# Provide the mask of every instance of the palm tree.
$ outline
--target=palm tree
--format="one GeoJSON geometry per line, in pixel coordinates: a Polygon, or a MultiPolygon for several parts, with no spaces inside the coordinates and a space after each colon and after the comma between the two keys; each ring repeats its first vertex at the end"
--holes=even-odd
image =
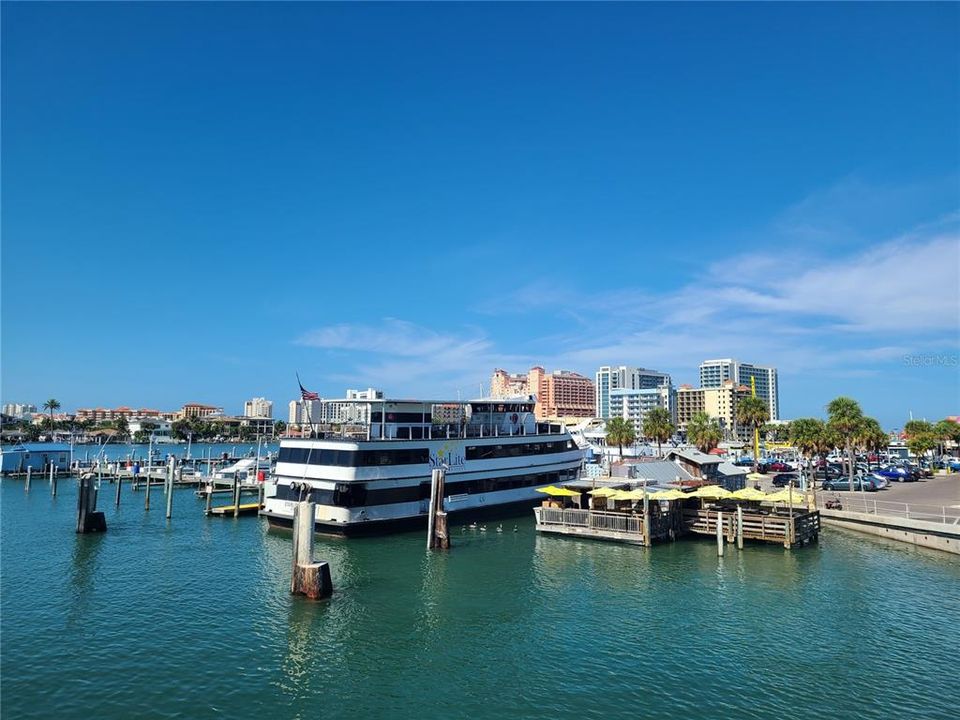
{"type": "Polygon", "coordinates": [[[812,461],[812,457],[818,452],[824,443],[827,433],[826,425],[822,420],[814,418],[800,418],[790,422],[790,440],[804,458],[812,461]]]}
{"type": "Polygon", "coordinates": [[[710,417],[706,412],[701,411],[694,414],[687,424],[687,437],[700,451],[707,453],[716,447],[723,436],[718,421],[710,417]]]}
{"type": "MultiPolygon", "coordinates": [[[[739,400],[735,409],[736,422],[751,428],[756,432],[769,421],[769,405],[761,398],[753,396],[748,396],[739,400]]],[[[758,449],[756,441],[754,447],[753,470],[755,474],[758,470],[758,449]]]]}
{"type": "Polygon", "coordinates": [[[858,402],[852,398],[841,396],[831,401],[827,407],[829,417],[828,426],[843,445],[845,449],[849,466],[848,474],[850,492],[854,490],[854,442],[859,433],[863,423],[864,417],[858,402]]]}
{"type": "Polygon", "coordinates": [[[59,410],[61,406],[60,402],[54,398],[49,398],[43,405],[43,409],[49,411],[49,426],[52,433],[54,426],[53,414],[55,410],[59,410]]]}
{"type": "Polygon", "coordinates": [[[618,446],[621,460],[623,456],[623,445],[631,445],[635,440],[635,433],[633,424],[622,417],[615,417],[608,420],[606,424],[606,438],[608,445],[614,444],[618,446]]]}
{"type": "MultiPolygon", "coordinates": [[[[869,453],[878,452],[887,446],[889,439],[876,419],[869,417],[865,417],[861,428],[855,441],[869,453]]],[[[869,455],[866,463],[869,472],[870,466],[869,455]]]]}
{"type": "Polygon", "coordinates": [[[662,453],[661,444],[669,439],[674,433],[676,429],[673,423],[669,410],[659,407],[650,410],[643,419],[643,432],[645,436],[653,439],[657,442],[658,448],[658,455],[662,458],[662,453]]]}
{"type": "Polygon", "coordinates": [[[951,441],[955,443],[960,442],[960,424],[951,420],[945,419],[938,422],[934,427],[934,433],[939,443],[939,453],[941,457],[945,454],[947,443],[951,441]]]}

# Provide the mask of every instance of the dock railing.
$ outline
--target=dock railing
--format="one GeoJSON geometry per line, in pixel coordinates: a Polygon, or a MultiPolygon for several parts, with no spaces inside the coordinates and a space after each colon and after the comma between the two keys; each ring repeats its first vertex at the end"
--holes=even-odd
{"type": "Polygon", "coordinates": [[[643,520],[642,516],[623,513],[580,509],[565,509],[541,507],[535,509],[537,523],[544,526],[555,525],[570,527],[579,527],[594,530],[631,534],[643,536],[643,520]]]}
{"type": "Polygon", "coordinates": [[[844,511],[875,515],[942,523],[949,525],[960,525],[960,508],[947,506],[887,501],[865,496],[852,496],[848,494],[834,496],[825,492],[818,492],[818,506],[826,509],[826,502],[839,499],[844,511]]]}

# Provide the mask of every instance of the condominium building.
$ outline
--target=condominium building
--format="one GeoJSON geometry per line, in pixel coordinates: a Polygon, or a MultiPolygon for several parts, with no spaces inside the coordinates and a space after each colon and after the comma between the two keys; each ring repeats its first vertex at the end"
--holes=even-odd
{"type": "Polygon", "coordinates": [[[31,404],[17,403],[8,403],[3,405],[2,410],[2,414],[18,419],[27,419],[34,414],[37,413],[37,406],[31,404]]]}
{"type": "Polygon", "coordinates": [[[725,381],[730,381],[737,385],[742,385],[751,388],[751,380],[755,383],[757,396],[763,398],[768,404],[770,420],[779,420],[778,376],[776,367],[756,365],[749,363],[744,363],[732,358],[722,359],[707,360],[700,364],[700,384],[702,388],[720,388],[725,381]]]}
{"type": "Polygon", "coordinates": [[[664,408],[671,412],[675,424],[676,421],[675,412],[676,402],[674,397],[676,393],[670,386],[656,388],[638,389],[621,388],[610,391],[610,417],[622,417],[632,422],[634,426],[635,433],[638,438],[643,437],[643,422],[647,414],[654,408],[664,408]]]}
{"type": "Polygon", "coordinates": [[[158,419],[171,420],[176,417],[177,413],[145,408],[136,409],[125,406],[114,408],[81,408],[76,411],[76,419],[97,422],[111,421],[123,418],[129,421],[135,419],[158,419]]]}
{"type": "Polygon", "coordinates": [[[383,390],[372,388],[368,388],[365,390],[360,390],[348,389],[346,392],[345,398],[349,400],[383,400],[385,396],[383,390]]]}
{"type": "Polygon", "coordinates": [[[181,409],[176,414],[176,419],[182,419],[200,417],[207,417],[213,415],[223,415],[223,409],[219,407],[197,403],[188,403],[183,405],[181,409]]]}
{"type": "Polygon", "coordinates": [[[496,368],[492,376],[490,387],[490,397],[498,399],[516,397],[531,394],[528,385],[528,373],[509,373],[502,369],[496,368]]]}
{"type": "Polygon", "coordinates": [[[738,385],[729,380],[724,380],[720,387],[708,388],[694,388],[689,385],[683,385],[676,391],[677,419],[678,428],[684,433],[690,420],[697,412],[705,412],[712,418],[718,420],[725,440],[749,440],[750,429],[737,423],[736,410],[739,401],[752,393],[745,385],[738,385]]]}
{"type": "Polygon", "coordinates": [[[293,400],[288,403],[288,424],[293,425],[297,425],[321,422],[323,399],[309,401],[293,400]]]}
{"type": "Polygon", "coordinates": [[[640,390],[672,387],[672,381],[669,374],[644,368],[624,366],[602,366],[595,375],[595,403],[597,415],[605,419],[615,416],[611,413],[611,392],[620,389],[640,390]]]}
{"type": "Polygon", "coordinates": [[[595,416],[594,387],[589,378],[574,372],[563,370],[558,370],[548,373],[541,366],[534,366],[528,373],[528,382],[529,394],[535,394],[537,398],[535,414],[538,419],[547,418],[589,418],[595,416]]]}
{"type": "Polygon", "coordinates": [[[251,418],[271,418],[273,411],[273,402],[261,397],[249,400],[244,403],[244,407],[243,416],[251,418]]]}

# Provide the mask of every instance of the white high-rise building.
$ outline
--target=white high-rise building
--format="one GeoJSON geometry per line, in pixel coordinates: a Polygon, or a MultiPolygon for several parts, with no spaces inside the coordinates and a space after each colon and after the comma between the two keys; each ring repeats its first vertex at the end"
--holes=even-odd
{"type": "Polygon", "coordinates": [[[707,360],[700,364],[700,387],[706,389],[722,387],[725,381],[731,381],[736,385],[751,387],[751,378],[755,383],[757,396],[762,398],[768,403],[770,420],[779,420],[779,397],[777,368],[769,366],[764,366],[741,362],[732,358],[707,360]]]}
{"type": "Polygon", "coordinates": [[[271,418],[273,410],[273,402],[262,397],[250,399],[244,403],[244,409],[243,413],[244,417],[255,418],[271,418]]]}
{"type": "Polygon", "coordinates": [[[632,422],[638,439],[643,437],[642,425],[647,414],[651,409],[659,407],[670,411],[672,420],[676,425],[676,410],[675,391],[670,385],[654,388],[637,389],[621,388],[610,391],[610,417],[622,417],[632,422]]]}
{"type": "Polygon", "coordinates": [[[640,390],[665,388],[672,389],[672,381],[669,374],[644,368],[623,366],[616,367],[608,366],[602,366],[595,375],[596,411],[598,417],[606,419],[614,416],[611,411],[611,395],[612,391],[621,389],[640,390]]]}
{"type": "Polygon", "coordinates": [[[8,403],[3,405],[2,410],[3,414],[19,419],[30,419],[32,415],[37,413],[37,407],[31,404],[17,403],[8,403]]]}
{"type": "Polygon", "coordinates": [[[368,388],[365,390],[361,390],[347,389],[345,398],[349,400],[380,400],[384,399],[384,392],[385,391],[373,388],[368,388]]]}
{"type": "Polygon", "coordinates": [[[307,424],[311,421],[315,424],[319,423],[323,421],[323,399],[307,401],[293,400],[288,404],[288,424],[295,425],[307,424]]]}

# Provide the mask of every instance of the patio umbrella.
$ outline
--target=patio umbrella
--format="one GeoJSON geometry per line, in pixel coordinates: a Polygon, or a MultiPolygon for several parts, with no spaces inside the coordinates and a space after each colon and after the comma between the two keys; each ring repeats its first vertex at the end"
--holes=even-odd
{"type": "Polygon", "coordinates": [[[559,488],[551,485],[543,488],[537,488],[536,491],[553,496],[562,497],[579,497],[580,493],[564,488],[559,488]]]}
{"type": "Polygon", "coordinates": [[[786,503],[792,503],[794,505],[802,505],[806,503],[805,494],[795,489],[792,491],[792,498],[789,488],[787,488],[766,496],[763,501],[773,503],[781,502],[786,503]]]}
{"type": "Polygon", "coordinates": [[[695,497],[703,499],[720,499],[729,498],[732,494],[731,492],[717,485],[707,485],[698,489],[689,495],[691,497],[695,497]]]}
{"type": "Polygon", "coordinates": [[[660,490],[649,495],[649,499],[658,501],[663,500],[671,501],[676,500],[680,500],[691,496],[679,490],[671,489],[667,490],[660,490]]]}
{"type": "Polygon", "coordinates": [[[622,491],[607,487],[602,487],[589,491],[588,495],[589,494],[596,497],[602,497],[609,498],[622,491]]]}
{"type": "Polygon", "coordinates": [[[751,487],[746,487],[732,493],[731,498],[740,500],[755,501],[765,500],[768,496],[766,494],[751,487]]]}
{"type": "Polygon", "coordinates": [[[751,472],[746,475],[749,480],[758,481],[765,479],[766,477],[763,473],[755,473],[751,472]]]}

